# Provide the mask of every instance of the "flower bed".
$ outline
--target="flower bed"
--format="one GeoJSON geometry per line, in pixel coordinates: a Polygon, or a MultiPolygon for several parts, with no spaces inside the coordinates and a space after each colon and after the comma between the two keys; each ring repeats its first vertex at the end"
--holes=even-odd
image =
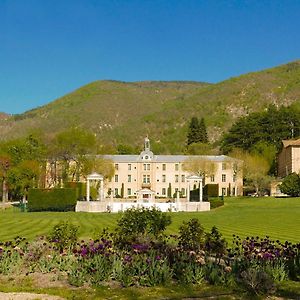
{"type": "Polygon", "coordinates": [[[210,232],[205,232],[198,220],[194,219],[182,224],[177,235],[168,236],[164,233],[171,220],[169,216],[155,209],[142,209],[131,209],[122,215],[115,230],[111,232],[105,231],[99,233],[96,239],[85,241],[77,241],[77,227],[67,223],[58,224],[47,237],[40,237],[30,243],[19,237],[11,242],[0,243],[0,274],[7,275],[16,272],[26,274],[37,272],[61,274],[67,276],[69,283],[74,286],[91,285],[97,286],[112,282],[125,287],[132,286],[150,286],[167,285],[171,283],[190,284],[197,284],[208,283],[214,285],[222,285],[244,290],[253,294],[267,294],[275,292],[277,284],[286,280],[300,280],[300,244],[270,240],[269,238],[249,237],[243,240],[235,236],[233,245],[229,247],[217,229],[213,227],[210,232]]]}

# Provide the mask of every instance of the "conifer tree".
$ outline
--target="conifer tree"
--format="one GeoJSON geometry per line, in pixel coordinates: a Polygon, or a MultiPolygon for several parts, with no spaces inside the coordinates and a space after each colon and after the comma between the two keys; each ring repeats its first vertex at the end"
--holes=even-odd
{"type": "Polygon", "coordinates": [[[204,118],[201,118],[200,122],[199,123],[199,142],[204,143],[208,143],[208,136],[206,127],[205,123],[204,118]]]}
{"type": "Polygon", "coordinates": [[[197,143],[199,138],[199,122],[197,117],[192,117],[191,122],[190,121],[187,137],[187,146],[188,146],[193,143],[197,143]]]}
{"type": "Polygon", "coordinates": [[[204,118],[201,118],[200,123],[197,117],[192,117],[191,122],[190,121],[187,137],[187,146],[188,146],[194,143],[208,143],[208,137],[206,127],[204,120],[204,118]]]}

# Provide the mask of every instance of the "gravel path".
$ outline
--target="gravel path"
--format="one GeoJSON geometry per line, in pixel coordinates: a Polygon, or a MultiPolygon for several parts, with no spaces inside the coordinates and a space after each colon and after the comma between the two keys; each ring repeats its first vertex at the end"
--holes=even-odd
{"type": "Polygon", "coordinates": [[[0,292],[0,299],[3,300],[63,300],[65,299],[58,296],[55,296],[44,294],[23,293],[4,293],[0,292]]]}

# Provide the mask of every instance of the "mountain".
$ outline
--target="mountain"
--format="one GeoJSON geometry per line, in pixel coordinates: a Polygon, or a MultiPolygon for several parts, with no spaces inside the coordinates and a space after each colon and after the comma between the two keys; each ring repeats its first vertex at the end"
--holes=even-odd
{"type": "Polygon", "coordinates": [[[300,61],[295,61],[281,66],[232,78],[216,84],[178,81],[165,82],[157,81],[139,82],[97,81],[89,84],[46,105],[0,121],[0,139],[13,138],[27,134],[31,129],[38,128],[50,136],[70,126],[81,126],[91,129],[96,135],[103,145],[131,144],[139,147],[147,133],[150,137],[155,153],[179,153],[183,151],[188,123],[192,116],[204,117],[208,128],[209,137],[212,142],[216,142],[237,118],[255,111],[259,111],[271,104],[278,106],[285,105],[300,105],[300,61]]]}

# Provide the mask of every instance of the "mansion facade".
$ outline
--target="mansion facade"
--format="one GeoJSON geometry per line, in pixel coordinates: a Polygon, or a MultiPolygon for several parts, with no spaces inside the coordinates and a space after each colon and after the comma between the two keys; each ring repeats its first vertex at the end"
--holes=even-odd
{"type": "Polygon", "coordinates": [[[299,174],[300,172],[300,139],[296,139],[298,140],[283,140],[282,142],[283,146],[281,151],[278,156],[278,176],[279,178],[283,178],[291,173],[295,172],[299,174]]]}
{"type": "Polygon", "coordinates": [[[115,169],[115,173],[113,177],[110,181],[104,183],[104,198],[113,198],[120,197],[128,199],[133,198],[141,198],[145,199],[180,197],[189,199],[189,191],[195,188],[199,188],[199,184],[190,180],[195,174],[202,172],[201,167],[197,168],[197,163],[201,165],[203,161],[208,166],[210,164],[209,171],[202,173],[201,185],[210,184],[218,184],[218,194],[226,196],[238,196],[243,195],[243,177],[242,172],[239,167],[242,161],[224,155],[216,156],[200,156],[178,155],[155,155],[150,148],[150,140],[146,138],[144,144],[144,150],[138,155],[106,155],[100,156],[113,162],[115,169]]]}

